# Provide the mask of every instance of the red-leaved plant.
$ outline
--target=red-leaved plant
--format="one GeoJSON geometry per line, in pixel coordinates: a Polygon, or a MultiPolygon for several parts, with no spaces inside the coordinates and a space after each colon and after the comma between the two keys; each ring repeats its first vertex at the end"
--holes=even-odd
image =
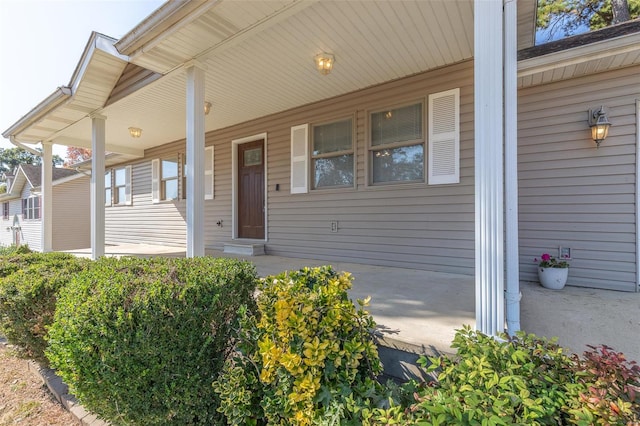
{"type": "Polygon", "coordinates": [[[578,395],[579,408],[570,411],[576,424],[584,424],[634,426],[640,426],[640,368],[635,361],[627,361],[624,355],[605,345],[595,346],[587,345],[591,349],[584,353],[583,358],[575,357],[576,382],[581,390],[578,395]]]}

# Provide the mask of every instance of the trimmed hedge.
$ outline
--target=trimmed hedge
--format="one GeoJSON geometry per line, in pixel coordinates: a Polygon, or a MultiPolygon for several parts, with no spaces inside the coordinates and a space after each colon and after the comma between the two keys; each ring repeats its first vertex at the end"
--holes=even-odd
{"type": "Polygon", "coordinates": [[[44,353],[47,344],[45,339],[47,331],[53,320],[57,295],[60,289],[66,285],[74,274],[84,269],[89,261],[80,259],[68,254],[60,253],[32,253],[19,249],[15,254],[0,257],[0,331],[5,335],[9,342],[17,346],[21,354],[45,364],[47,360],[44,353]]]}
{"type": "Polygon", "coordinates": [[[254,267],[243,260],[205,258],[173,259],[103,258],[93,263],[91,268],[77,275],[60,294],[54,322],[50,330],[48,356],[52,365],[69,385],[71,390],[87,409],[116,424],[137,425],[190,424],[221,424],[221,415],[217,413],[218,399],[213,390],[212,384],[231,350],[237,327],[238,310],[243,306],[255,306],[252,297],[257,281],[254,267]]]}

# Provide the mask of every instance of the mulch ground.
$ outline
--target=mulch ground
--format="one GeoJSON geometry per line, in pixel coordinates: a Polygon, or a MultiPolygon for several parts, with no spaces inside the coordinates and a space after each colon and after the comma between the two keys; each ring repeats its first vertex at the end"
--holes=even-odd
{"type": "Polygon", "coordinates": [[[78,422],[51,394],[39,375],[35,372],[29,369],[27,361],[16,356],[10,346],[0,339],[0,426],[16,425],[31,426],[76,426],[78,422]]]}

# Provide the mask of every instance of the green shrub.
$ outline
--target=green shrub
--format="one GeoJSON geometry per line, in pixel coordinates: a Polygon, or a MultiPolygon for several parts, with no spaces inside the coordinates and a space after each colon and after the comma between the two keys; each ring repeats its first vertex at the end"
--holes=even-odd
{"type": "Polygon", "coordinates": [[[520,334],[512,339],[499,340],[465,328],[457,332],[452,345],[458,351],[455,359],[444,356],[438,358],[422,359],[421,363],[429,372],[438,373],[437,381],[424,385],[415,394],[415,402],[407,408],[396,406],[388,410],[377,410],[372,423],[379,424],[462,425],[553,425],[564,424],[567,416],[564,409],[568,399],[567,385],[574,382],[573,362],[556,343],[525,334],[520,334]]]}
{"type": "Polygon", "coordinates": [[[575,373],[578,383],[570,388],[570,392],[573,398],[569,402],[571,418],[570,423],[580,425],[603,425],[636,426],[640,425],[640,368],[635,361],[627,361],[622,353],[616,352],[608,346],[603,345],[596,347],[590,345],[590,350],[585,352],[582,359],[576,357],[575,373]]]}
{"type": "Polygon", "coordinates": [[[241,425],[272,424],[291,425],[325,424],[330,425],[360,424],[359,417],[369,409],[380,389],[375,379],[382,369],[371,333],[375,325],[370,315],[362,308],[366,303],[360,300],[358,310],[347,297],[347,290],[351,287],[352,277],[347,273],[338,274],[329,267],[321,267],[267,277],[261,281],[258,300],[259,316],[244,315],[242,334],[237,346],[238,353],[227,361],[223,374],[214,385],[221,398],[221,411],[226,415],[228,424],[241,425]]]}
{"type": "Polygon", "coordinates": [[[46,364],[47,362],[44,351],[47,344],[45,338],[47,329],[52,323],[55,309],[56,299],[59,290],[67,284],[73,275],[86,267],[87,261],[68,254],[58,253],[28,253],[0,257],[0,331],[5,335],[9,342],[17,346],[21,354],[46,364]]]}
{"type": "Polygon", "coordinates": [[[221,415],[217,412],[218,400],[211,385],[231,350],[240,306],[252,306],[256,281],[255,268],[246,262],[229,259],[206,258],[172,259],[103,258],[95,262],[90,269],[78,275],[60,294],[54,322],[50,330],[47,357],[85,407],[115,424],[129,425],[198,424],[221,424],[221,415]]]}
{"type": "Polygon", "coordinates": [[[0,256],[5,256],[17,254],[23,254],[30,253],[32,252],[26,244],[23,244],[19,246],[14,245],[6,246],[1,246],[0,244],[0,256]]]}

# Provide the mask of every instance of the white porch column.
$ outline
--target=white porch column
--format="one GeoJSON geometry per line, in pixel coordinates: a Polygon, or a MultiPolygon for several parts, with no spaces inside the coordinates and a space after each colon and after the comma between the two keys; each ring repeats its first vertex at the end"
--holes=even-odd
{"type": "Polygon", "coordinates": [[[504,331],[504,241],[503,218],[504,206],[503,197],[503,175],[504,171],[503,156],[503,29],[503,0],[474,0],[474,83],[475,169],[475,265],[476,287],[476,330],[492,336],[504,331]]]}
{"type": "Polygon", "coordinates": [[[518,199],[517,113],[517,0],[506,0],[504,6],[504,96],[505,172],[505,196],[506,210],[505,214],[506,234],[506,290],[505,294],[506,304],[506,317],[508,333],[513,336],[520,328],[519,255],[518,212],[518,199]]]}
{"type": "Polygon", "coordinates": [[[98,114],[92,114],[92,162],[91,185],[91,258],[94,260],[105,255],[105,180],[104,176],[105,172],[105,144],[106,140],[105,131],[105,123],[106,117],[98,114]]]}
{"type": "Polygon", "coordinates": [[[42,147],[41,198],[40,214],[41,218],[41,236],[42,252],[48,252],[52,251],[52,228],[53,224],[52,197],[52,142],[41,142],[42,147]]]}
{"type": "Polygon", "coordinates": [[[204,256],[204,135],[205,131],[204,124],[205,115],[204,110],[204,66],[196,61],[192,61],[185,66],[187,80],[186,89],[186,174],[187,200],[186,212],[187,216],[187,243],[186,256],[190,258],[204,256]]]}

